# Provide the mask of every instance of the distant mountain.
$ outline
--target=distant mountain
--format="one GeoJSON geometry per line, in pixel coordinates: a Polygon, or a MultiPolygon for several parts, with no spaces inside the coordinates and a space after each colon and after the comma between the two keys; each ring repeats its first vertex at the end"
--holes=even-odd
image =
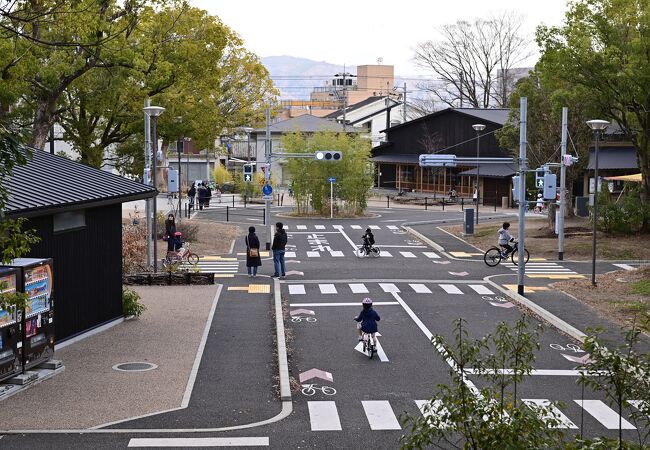
{"type": "MultiPolygon", "coordinates": [[[[262,62],[269,72],[273,80],[276,87],[280,90],[282,99],[308,99],[314,87],[324,86],[326,80],[333,78],[334,74],[343,72],[343,66],[321,61],[317,61],[284,55],[282,56],[270,56],[262,58],[262,62]]],[[[346,66],[345,71],[352,73],[356,73],[356,66],[346,66]]]]}

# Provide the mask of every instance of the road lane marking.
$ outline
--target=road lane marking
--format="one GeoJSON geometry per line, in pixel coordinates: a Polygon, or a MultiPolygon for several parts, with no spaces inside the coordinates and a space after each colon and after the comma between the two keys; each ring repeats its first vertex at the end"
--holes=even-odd
{"type": "Polygon", "coordinates": [[[351,225],[349,226],[353,229],[359,230],[357,229],[361,229],[363,228],[359,225],[351,225]]]}
{"type": "Polygon", "coordinates": [[[289,294],[292,295],[306,295],[305,286],[301,284],[289,284],[289,294]]]}
{"type": "Polygon", "coordinates": [[[399,293],[400,291],[395,284],[391,283],[379,283],[379,285],[385,293],[399,293]]]}
{"type": "Polygon", "coordinates": [[[352,292],[353,293],[358,294],[369,293],[369,292],[365,285],[361,283],[350,283],[348,284],[352,292]]]}
{"type": "Polygon", "coordinates": [[[336,288],[334,284],[318,284],[321,294],[337,294],[337,292],[336,288]]]}
{"type": "Polygon", "coordinates": [[[307,256],[310,257],[320,257],[320,253],[317,251],[307,251],[307,256]]]}
{"type": "MultiPolygon", "coordinates": [[[[378,338],[376,340],[376,353],[378,356],[381,362],[389,362],[389,360],[378,338]]],[[[367,352],[364,351],[363,346],[363,342],[357,342],[359,343],[355,346],[355,350],[367,356],[367,352]]],[[[377,333],[377,336],[380,336],[380,333],[377,333]]]]}
{"type": "Polygon", "coordinates": [[[554,405],[547,399],[522,399],[523,402],[529,406],[533,406],[542,407],[550,409],[549,414],[542,414],[540,418],[545,422],[550,419],[556,419],[559,423],[552,428],[573,429],[579,429],[576,425],[554,405]]]}
{"type": "Polygon", "coordinates": [[[436,259],[440,258],[440,256],[434,252],[423,252],[424,255],[428,258],[432,259],[436,259]]]}
{"type": "Polygon", "coordinates": [[[401,427],[388,401],[362,401],[362,405],[364,409],[367,419],[372,430],[401,430],[401,427]]]}
{"type": "Polygon", "coordinates": [[[451,294],[463,294],[463,293],[459,288],[452,284],[439,284],[438,286],[442,288],[446,293],[451,294]]]}
{"type": "MultiPolygon", "coordinates": [[[[419,410],[423,417],[434,417],[434,411],[439,414],[444,416],[450,414],[446,408],[441,408],[442,400],[414,400],[419,410]],[[429,409],[429,405],[431,406],[429,409]]],[[[441,423],[441,429],[450,428],[453,424],[447,421],[441,423]]]]}
{"type": "Polygon", "coordinates": [[[559,279],[581,279],[586,278],[584,275],[574,274],[528,274],[526,276],[530,277],[531,278],[538,278],[559,279]]]}
{"type": "Polygon", "coordinates": [[[342,430],[340,421],[336,405],[334,401],[308,401],[308,407],[310,419],[311,431],[338,431],[342,430]]]}
{"type": "Polygon", "coordinates": [[[292,251],[285,251],[285,258],[295,258],[296,256],[296,252],[292,251]]]}
{"type": "Polygon", "coordinates": [[[612,264],[615,266],[623,269],[628,271],[632,271],[636,270],[636,268],[630,265],[626,264],[612,264]]]}
{"type": "Polygon", "coordinates": [[[417,293],[421,293],[428,294],[432,293],[430,289],[426,286],[423,284],[409,284],[413,290],[417,293]]]}
{"type": "Polygon", "coordinates": [[[488,288],[484,285],[476,285],[470,284],[469,287],[474,290],[477,294],[484,295],[494,295],[494,292],[488,288]]]}
{"type": "Polygon", "coordinates": [[[380,228],[380,226],[374,225],[370,225],[367,227],[373,230],[379,230],[380,228]]]}
{"type": "Polygon", "coordinates": [[[394,225],[387,225],[386,227],[390,230],[397,230],[400,228],[394,225]]]}
{"type": "Polygon", "coordinates": [[[330,253],[332,257],[343,257],[344,255],[342,251],[337,251],[332,250],[330,253]]]}
{"type": "Polygon", "coordinates": [[[323,225],[315,225],[315,229],[320,230],[324,230],[326,227],[323,225]]]}
{"type": "MultiPolygon", "coordinates": [[[[524,293],[528,294],[529,293],[534,293],[538,291],[547,291],[551,290],[548,287],[544,286],[539,287],[537,286],[524,286],[524,293]]],[[[518,291],[518,285],[514,284],[505,284],[502,286],[508,290],[516,292],[518,291]]]]}
{"type": "Polygon", "coordinates": [[[306,230],[307,228],[307,226],[305,225],[296,225],[296,229],[301,230],[306,230]]]}
{"type": "MultiPolygon", "coordinates": [[[[328,307],[333,306],[333,307],[344,306],[351,306],[358,307],[360,302],[346,302],[330,303],[322,302],[320,303],[291,303],[289,307],[313,307],[324,306],[328,307]]],[[[383,306],[400,305],[400,302],[373,302],[373,306],[383,306]]]]}
{"type": "Polygon", "coordinates": [[[128,445],[129,448],[144,448],[155,447],[159,448],[172,447],[240,447],[263,446],[269,446],[269,437],[213,437],[211,438],[131,438],[128,445]]]}
{"type": "Polygon", "coordinates": [[[619,426],[619,417],[621,421],[621,429],[633,430],[637,428],[629,422],[620,416],[620,415],[600,400],[574,400],[574,401],[605,427],[610,430],[618,430],[619,426]]]}
{"type": "Polygon", "coordinates": [[[357,246],[350,238],[345,232],[343,228],[342,228],[337,231],[348,241],[348,242],[352,247],[355,252],[359,249],[358,248],[357,246]]]}
{"type": "Polygon", "coordinates": [[[482,253],[477,253],[459,252],[449,252],[449,254],[455,257],[462,257],[481,256],[484,254],[482,253]]]}
{"type": "Polygon", "coordinates": [[[393,256],[390,252],[386,251],[383,251],[383,249],[380,253],[380,257],[393,257],[393,256]]]}
{"type": "Polygon", "coordinates": [[[399,252],[403,257],[408,258],[416,258],[416,254],[415,256],[412,252],[405,252],[401,251],[399,252]]]}

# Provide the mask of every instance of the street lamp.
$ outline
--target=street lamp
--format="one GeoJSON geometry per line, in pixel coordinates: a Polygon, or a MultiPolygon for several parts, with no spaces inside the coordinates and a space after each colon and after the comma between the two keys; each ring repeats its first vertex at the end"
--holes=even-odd
{"type": "Polygon", "coordinates": [[[156,197],[154,197],[153,206],[153,216],[152,229],[154,247],[153,247],[154,273],[157,273],[157,192],[156,175],[157,167],[157,152],[158,148],[157,143],[157,118],[165,111],[165,107],[155,106],[148,106],[142,109],[152,120],[152,153],[153,157],[152,162],[152,179],[153,185],[156,190],[156,197]]]}
{"type": "Polygon", "coordinates": [[[250,163],[251,157],[250,152],[251,154],[250,143],[250,135],[251,133],[254,129],[251,127],[244,127],[243,130],[246,133],[247,137],[247,162],[250,163]]]}
{"type": "Polygon", "coordinates": [[[477,148],[476,155],[477,161],[476,184],[476,203],[475,207],[476,211],[476,223],[478,226],[479,220],[479,202],[480,198],[479,181],[480,166],[479,165],[479,146],[480,132],[485,129],[486,125],[482,124],[475,124],[471,127],[476,131],[477,137],[477,148]]]}
{"type": "Polygon", "coordinates": [[[596,237],[598,214],[598,162],[599,142],[600,132],[606,129],[610,122],[603,120],[590,120],[585,123],[594,131],[595,142],[594,175],[594,201],[593,208],[592,243],[592,286],[596,287],[596,237]]]}

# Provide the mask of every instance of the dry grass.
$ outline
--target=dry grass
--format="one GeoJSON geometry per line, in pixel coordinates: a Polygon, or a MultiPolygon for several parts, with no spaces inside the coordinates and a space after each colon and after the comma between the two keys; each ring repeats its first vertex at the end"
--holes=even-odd
{"type": "MultiPolygon", "coordinates": [[[[201,256],[227,254],[230,250],[233,239],[237,239],[244,235],[244,230],[238,226],[192,219],[183,219],[198,226],[197,240],[190,242],[191,250],[201,256]]],[[[166,252],[167,244],[165,241],[159,240],[159,249],[166,252]]]]}
{"type": "Polygon", "coordinates": [[[597,311],[601,316],[613,319],[619,324],[630,326],[636,317],[637,321],[642,316],[650,317],[650,297],[646,290],[650,283],[650,266],[646,266],[634,271],[617,271],[597,276],[597,287],[592,287],[590,279],[583,279],[571,280],[554,283],[554,287],[570,294],[597,311]]]}

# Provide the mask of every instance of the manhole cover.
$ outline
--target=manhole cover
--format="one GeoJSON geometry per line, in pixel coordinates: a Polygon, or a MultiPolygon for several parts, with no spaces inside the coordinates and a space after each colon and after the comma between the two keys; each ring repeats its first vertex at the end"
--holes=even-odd
{"type": "Polygon", "coordinates": [[[130,362],[126,363],[115,364],[112,368],[115,370],[120,371],[132,371],[139,372],[152,370],[158,367],[156,364],[145,362],[130,362]]]}

